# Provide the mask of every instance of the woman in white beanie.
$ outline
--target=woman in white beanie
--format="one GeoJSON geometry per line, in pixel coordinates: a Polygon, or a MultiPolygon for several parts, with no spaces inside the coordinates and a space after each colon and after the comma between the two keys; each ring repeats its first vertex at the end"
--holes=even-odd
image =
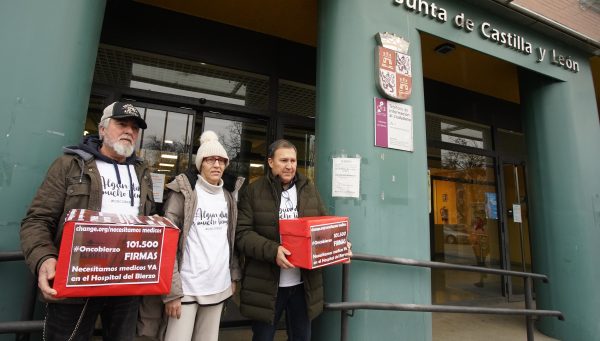
{"type": "MultiPolygon", "coordinates": [[[[234,195],[223,187],[223,173],[229,162],[228,155],[213,131],[205,131],[200,138],[200,145],[195,159],[196,169],[179,175],[166,187],[170,190],[164,206],[165,216],[173,221],[181,229],[170,294],[163,297],[165,318],[168,318],[165,337],[166,340],[218,340],[219,324],[224,301],[231,296],[235,290],[235,282],[241,279],[241,273],[234,245],[237,216],[237,207],[234,195]]],[[[239,178],[234,188],[234,193],[240,188],[245,179],[239,178]]]]}

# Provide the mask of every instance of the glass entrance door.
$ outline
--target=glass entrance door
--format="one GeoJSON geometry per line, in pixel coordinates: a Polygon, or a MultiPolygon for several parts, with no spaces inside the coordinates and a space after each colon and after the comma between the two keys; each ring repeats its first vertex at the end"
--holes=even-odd
{"type": "Polygon", "coordinates": [[[145,120],[148,127],[141,132],[137,147],[140,156],[148,163],[153,180],[155,200],[160,210],[163,202],[163,195],[164,185],[170,182],[176,175],[185,171],[191,162],[190,156],[191,152],[195,110],[140,102],[136,102],[136,107],[145,120]]]}
{"type": "MultiPolygon", "coordinates": [[[[516,271],[531,272],[531,249],[529,235],[529,228],[525,168],[522,163],[503,163],[502,168],[504,188],[504,226],[506,237],[506,251],[505,255],[506,259],[507,269],[516,271]]],[[[509,300],[518,300],[524,293],[524,283],[522,278],[518,277],[506,277],[509,300]]]]}
{"type": "MultiPolygon", "coordinates": [[[[203,127],[197,131],[212,130],[217,134],[230,159],[230,163],[226,170],[227,173],[236,176],[241,176],[246,179],[246,183],[250,183],[265,173],[267,146],[267,122],[265,121],[246,119],[227,116],[220,113],[210,112],[204,112],[203,127]]],[[[197,137],[195,143],[199,143],[197,137]]]]}
{"type": "MultiPolygon", "coordinates": [[[[433,260],[455,264],[494,268],[502,268],[501,248],[496,200],[497,194],[496,174],[493,159],[484,156],[441,149],[429,148],[429,168],[431,176],[431,191],[432,199],[431,224],[433,260]]],[[[434,304],[451,304],[455,302],[475,301],[498,297],[501,293],[501,277],[470,272],[432,270],[432,291],[434,304]]]]}
{"type": "Polygon", "coordinates": [[[315,151],[315,146],[316,140],[314,128],[284,126],[283,134],[283,138],[289,141],[295,145],[297,150],[297,171],[311,179],[315,180],[315,162],[316,158],[315,151]]]}
{"type": "Polygon", "coordinates": [[[178,174],[186,170],[189,163],[189,152],[190,150],[194,116],[195,112],[189,109],[176,108],[143,103],[136,103],[136,106],[147,122],[148,128],[142,131],[142,137],[138,140],[139,145],[140,155],[149,163],[151,171],[166,175],[167,181],[169,181],[178,174]]]}

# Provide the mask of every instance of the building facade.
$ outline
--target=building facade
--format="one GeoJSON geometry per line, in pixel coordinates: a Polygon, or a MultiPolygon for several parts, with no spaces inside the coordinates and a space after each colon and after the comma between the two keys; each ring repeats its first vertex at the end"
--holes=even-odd
{"type": "MultiPolygon", "coordinates": [[[[299,171],[315,179],[331,214],[351,217],[350,239],[356,252],[548,274],[551,283],[535,285],[537,308],[563,311],[566,321],[543,318],[536,323],[541,332],[561,340],[593,340],[598,337],[600,295],[595,288],[600,276],[593,260],[599,256],[595,243],[600,237],[600,128],[597,99],[600,87],[600,15],[595,1],[547,1],[544,6],[530,1],[387,0],[269,1],[258,3],[161,1],[157,0],[89,2],[60,0],[51,2],[9,1],[0,5],[0,90],[1,125],[0,144],[1,251],[17,250],[19,224],[47,168],[63,146],[76,143],[82,135],[95,133],[102,108],[118,99],[134,100],[148,123],[137,152],[148,161],[158,180],[166,182],[191,164],[202,132],[210,128],[221,136],[232,160],[230,171],[251,181],[265,172],[266,147],[277,138],[287,138],[298,146],[299,171]],[[335,161],[349,158],[361,167],[353,182],[340,184],[335,161]],[[380,36],[393,42],[381,53],[380,36]],[[395,69],[386,69],[386,57],[393,56],[395,69]]],[[[356,262],[351,265],[349,300],[398,303],[484,305],[523,300],[523,284],[515,278],[356,262]]],[[[431,313],[356,311],[348,324],[350,338],[432,340],[431,313]]],[[[0,263],[3,280],[0,308],[1,321],[19,320],[24,291],[27,269],[19,262],[0,263]]],[[[314,339],[339,339],[340,312],[327,311],[314,322],[314,339]]],[[[340,300],[341,269],[333,266],[326,271],[326,300],[333,303],[340,300]]],[[[235,311],[225,317],[223,328],[246,323],[235,311]]]]}

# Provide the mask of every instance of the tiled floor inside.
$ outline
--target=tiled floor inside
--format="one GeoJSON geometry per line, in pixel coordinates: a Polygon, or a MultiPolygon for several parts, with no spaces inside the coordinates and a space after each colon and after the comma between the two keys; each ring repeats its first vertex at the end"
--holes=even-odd
{"type": "MultiPolygon", "coordinates": [[[[527,340],[525,320],[525,316],[486,315],[482,314],[448,314],[434,313],[432,319],[433,341],[516,341],[527,340]]],[[[523,309],[523,302],[517,302],[513,303],[505,303],[496,305],[493,307],[523,309]]],[[[551,338],[535,330],[534,337],[535,341],[557,341],[557,339],[551,338]]]]}

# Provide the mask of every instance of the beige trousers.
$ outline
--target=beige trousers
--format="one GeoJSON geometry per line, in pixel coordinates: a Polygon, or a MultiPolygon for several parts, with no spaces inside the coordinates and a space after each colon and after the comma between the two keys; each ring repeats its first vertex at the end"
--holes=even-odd
{"type": "Polygon", "coordinates": [[[220,320],[223,307],[223,303],[207,306],[200,305],[194,302],[190,304],[182,304],[181,310],[181,315],[180,319],[170,317],[167,326],[165,341],[200,341],[218,341],[220,320]]]}

